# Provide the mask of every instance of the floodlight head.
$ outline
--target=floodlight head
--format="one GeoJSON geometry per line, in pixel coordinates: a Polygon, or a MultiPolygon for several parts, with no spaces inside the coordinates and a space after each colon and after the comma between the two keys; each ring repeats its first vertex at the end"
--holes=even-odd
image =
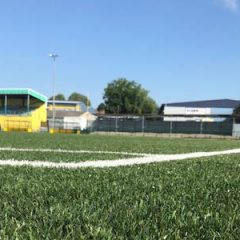
{"type": "Polygon", "coordinates": [[[55,61],[56,58],[60,56],[56,54],[49,54],[49,58],[50,57],[55,61]]]}

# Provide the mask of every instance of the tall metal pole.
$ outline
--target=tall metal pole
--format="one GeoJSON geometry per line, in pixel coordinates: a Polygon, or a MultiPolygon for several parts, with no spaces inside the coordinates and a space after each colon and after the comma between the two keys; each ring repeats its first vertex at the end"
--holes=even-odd
{"type": "Polygon", "coordinates": [[[49,57],[51,57],[53,60],[52,70],[53,86],[53,103],[52,107],[53,105],[52,113],[53,111],[52,120],[52,126],[54,127],[52,127],[54,131],[55,125],[55,86],[56,82],[55,84],[56,73],[55,75],[56,69],[55,62],[57,57],[60,57],[56,54],[50,54],[49,57]]]}
{"type": "Polygon", "coordinates": [[[30,109],[30,95],[28,93],[27,98],[27,112],[29,115],[30,109]]]}
{"type": "Polygon", "coordinates": [[[8,103],[6,102],[8,102],[8,98],[6,94],[5,96],[4,105],[4,112],[6,116],[7,114],[7,107],[8,103]]]}

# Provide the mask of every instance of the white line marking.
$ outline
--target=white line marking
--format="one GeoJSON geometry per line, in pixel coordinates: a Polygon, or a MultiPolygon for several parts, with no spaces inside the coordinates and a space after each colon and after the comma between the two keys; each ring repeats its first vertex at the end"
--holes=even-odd
{"type": "Polygon", "coordinates": [[[183,154],[167,155],[156,155],[148,156],[140,158],[122,159],[114,160],[99,160],[95,161],[77,162],[68,162],[70,163],[62,162],[58,163],[54,162],[40,161],[30,161],[26,160],[22,161],[12,160],[0,160],[0,165],[5,166],[29,166],[33,167],[56,168],[61,168],[74,169],[91,167],[94,168],[104,168],[113,167],[126,166],[146,164],[153,163],[161,162],[165,161],[180,160],[196,158],[215,156],[220,155],[224,155],[240,153],[240,149],[234,149],[230,150],[223,151],[207,152],[199,152],[183,154]]]}
{"type": "Polygon", "coordinates": [[[129,152],[125,152],[107,151],[103,151],[85,150],[76,150],[58,149],[52,149],[30,148],[16,148],[6,147],[4,148],[0,148],[0,151],[5,151],[22,152],[46,152],[63,153],[90,153],[107,154],[118,154],[123,155],[140,156],[151,156],[154,154],[137,153],[129,152]]]}

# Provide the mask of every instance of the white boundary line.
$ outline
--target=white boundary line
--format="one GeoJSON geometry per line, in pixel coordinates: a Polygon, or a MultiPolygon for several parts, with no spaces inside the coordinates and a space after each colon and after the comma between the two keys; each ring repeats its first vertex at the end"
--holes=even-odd
{"type": "Polygon", "coordinates": [[[12,160],[0,160],[0,165],[3,166],[19,166],[17,167],[24,166],[36,167],[49,168],[62,168],[71,169],[88,168],[86,167],[93,168],[105,168],[112,167],[127,166],[154,163],[166,161],[179,160],[207,157],[220,155],[224,155],[240,153],[240,149],[233,149],[231,150],[220,151],[210,152],[199,152],[183,154],[167,155],[157,155],[147,156],[140,158],[123,159],[115,160],[100,160],[94,161],[78,162],[71,162],[67,163],[63,162],[60,163],[44,161],[30,161],[26,160],[22,161],[12,160]]]}
{"type": "Polygon", "coordinates": [[[45,152],[62,153],[90,153],[107,154],[117,154],[121,155],[138,156],[148,156],[157,155],[155,154],[135,153],[131,152],[125,152],[107,151],[103,151],[85,150],[77,150],[59,149],[54,149],[32,148],[16,148],[7,147],[3,148],[0,148],[0,151],[4,151],[21,152],[45,152]]]}

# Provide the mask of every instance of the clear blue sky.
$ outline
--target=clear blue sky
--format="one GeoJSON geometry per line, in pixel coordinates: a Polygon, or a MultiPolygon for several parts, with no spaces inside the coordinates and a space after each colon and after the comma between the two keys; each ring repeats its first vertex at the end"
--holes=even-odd
{"type": "Polygon", "coordinates": [[[159,104],[166,102],[208,99],[229,98],[240,99],[240,15],[239,0],[87,0],[23,0],[0,0],[0,87],[30,87],[48,96],[52,93],[51,61],[48,54],[56,51],[61,57],[57,60],[57,92],[63,93],[68,96],[73,91],[89,94],[95,108],[102,100],[103,90],[107,83],[119,77],[123,77],[139,82],[159,104]]]}

